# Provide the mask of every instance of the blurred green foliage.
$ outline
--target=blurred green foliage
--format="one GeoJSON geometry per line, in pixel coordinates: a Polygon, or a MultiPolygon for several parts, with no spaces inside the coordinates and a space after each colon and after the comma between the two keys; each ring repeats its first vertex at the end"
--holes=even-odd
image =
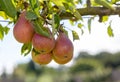
{"type": "Polygon", "coordinates": [[[46,66],[41,66],[37,64],[35,64],[32,60],[29,62],[25,64],[20,64],[16,67],[14,69],[13,73],[10,75],[9,75],[4,71],[2,75],[1,74],[0,82],[116,82],[120,81],[119,77],[120,73],[120,52],[112,54],[113,53],[103,52],[94,55],[86,52],[80,52],[78,56],[75,59],[74,57],[73,63],[72,65],[68,67],[63,65],[61,65],[57,68],[46,66]]]}

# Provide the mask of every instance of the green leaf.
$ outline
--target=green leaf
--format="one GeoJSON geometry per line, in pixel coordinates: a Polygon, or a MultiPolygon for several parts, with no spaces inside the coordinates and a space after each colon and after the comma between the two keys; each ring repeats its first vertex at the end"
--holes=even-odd
{"type": "Polygon", "coordinates": [[[81,32],[82,36],[84,32],[82,28],[84,25],[82,23],[78,23],[78,28],[80,28],[81,32]]]}
{"type": "Polygon", "coordinates": [[[111,27],[111,25],[109,25],[107,29],[107,32],[110,37],[113,37],[114,36],[113,31],[111,27]]]}
{"type": "Polygon", "coordinates": [[[0,23],[0,40],[3,40],[5,34],[6,35],[7,35],[10,29],[11,28],[6,27],[8,26],[3,27],[0,23]]]}
{"type": "Polygon", "coordinates": [[[115,10],[115,9],[112,5],[111,3],[107,2],[107,0],[94,0],[95,2],[96,3],[103,6],[104,7],[109,8],[107,9],[115,10]]]}
{"type": "Polygon", "coordinates": [[[69,20],[70,23],[73,27],[75,22],[76,21],[70,20],[69,20]]]}
{"type": "Polygon", "coordinates": [[[38,7],[38,2],[37,4],[38,0],[29,0],[30,4],[33,9],[33,10],[38,7]]]}
{"type": "Polygon", "coordinates": [[[50,36],[48,30],[44,28],[46,27],[43,27],[41,20],[37,19],[39,20],[35,20],[32,22],[34,26],[34,28],[36,32],[37,33],[42,35],[48,37],[50,36]]]}
{"type": "Polygon", "coordinates": [[[54,23],[53,26],[55,29],[59,29],[58,28],[60,24],[60,18],[58,14],[54,14],[53,17],[54,15],[54,21],[53,19],[54,23]]]}
{"type": "Polygon", "coordinates": [[[80,14],[76,9],[74,13],[73,11],[74,16],[78,19],[83,20],[81,15],[80,14]]]}
{"type": "Polygon", "coordinates": [[[9,16],[13,18],[15,17],[17,12],[15,7],[14,6],[12,2],[12,0],[0,0],[0,6],[3,11],[9,16]]]}
{"type": "Polygon", "coordinates": [[[63,3],[65,8],[66,8],[66,11],[71,13],[72,14],[78,19],[83,20],[81,15],[80,14],[77,10],[76,7],[72,2],[73,1],[68,1],[70,2],[63,3]],[[68,3],[69,3],[69,4],[68,5],[68,3]]]}
{"type": "Polygon", "coordinates": [[[108,21],[108,16],[103,16],[102,18],[102,22],[104,22],[108,21]]]}
{"type": "Polygon", "coordinates": [[[77,0],[82,4],[83,1],[81,0],[77,0]]]}
{"type": "Polygon", "coordinates": [[[54,4],[58,6],[60,10],[65,10],[65,8],[63,4],[63,2],[66,2],[63,0],[51,0],[54,4]]]}
{"type": "Polygon", "coordinates": [[[26,16],[27,19],[30,20],[34,20],[38,18],[36,14],[32,11],[27,11],[26,16]]]}
{"type": "Polygon", "coordinates": [[[0,16],[4,18],[5,19],[9,18],[8,17],[5,13],[4,11],[0,11],[0,16]]]}
{"type": "Polygon", "coordinates": [[[32,10],[36,13],[36,15],[40,16],[39,15],[39,11],[40,5],[38,0],[29,0],[32,10]]]}
{"type": "Polygon", "coordinates": [[[81,32],[82,36],[84,34],[84,30],[82,28],[81,30],[82,34],[81,32]]]}
{"type": "Polygon", "coordinates": [[[90,34],[91,32],[91,20],[93,19],[88,19],[88,30],[90,34]]]}
{"type": "Polygon", "coordinates": [[[23,44],[22,48],[21,49],[21,54],[23,55],[24,53],[24,56],[28,55],[30,52],[32,48],[32,44],[30,43],[26,44],[23,44]]]}
{"type": "Polygon", "coordinates": [[[90,34],[91,32],[91,23],[92,21],[95,17],[96,16],[92,17],[89,19],[88,20],[88,30],[90,34]]]}
{"type": "Polygon", "coordinates": [[[4,30],[1,24],[0,27],[0,40],[3,40],[4,36],[4,30]]]}
{"type": "Polygon", "coordinates": [[[58,6],[63,6],[63,4],[64,0],[51,0],[52,2],[58,6]]]}
{"type": "Polygon", "coordinates": [[[4,28],[4,33],[7,35],[10,29],[10,27],[9,29],[6,25],[4,28]]]}
{"type": "Polygon", "coordinates": [[[84,25],[80,23],[78,23],[78,28],[80,28],[81,29],[84,25]]]}
{"type": "Polygon", "coordinates": [[[79,40],[79,36],[77,32],[73,30],[72,29],[73,41],[75,40],[79,40]]]}

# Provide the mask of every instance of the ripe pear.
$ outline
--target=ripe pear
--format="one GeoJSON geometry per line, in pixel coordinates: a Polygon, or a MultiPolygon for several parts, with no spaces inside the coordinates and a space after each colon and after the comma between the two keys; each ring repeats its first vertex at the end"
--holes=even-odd
{"type": "Polygon", "coordinates": [[[52,51],[55,45],[55,39],[53,37],[49,37],[49,38],[44,36],[37,33],[35,33],[32,39],[32,44],[35,50],[36,49],[39,53],[43,54],[48,53],[52,51]]]}
{"type": "Polygon", "coordinates": [[[52,59],[52,54],[50,53],[42,54],[36,53],[36,52],[32,50],[32,55],[31,53],[32,57],[32,60],[36,63],[40,64],[41,65],[45,65],[50,63],[52,59]]]}
{"type": "Polygon", "coordinates": [[[68,35],[64,35],[66,34],[62,32],[59,32],[59,34],[56,40],[56,43],[54,48],[52,52],[53,52],[53,56],[55,61],[59,61],[64,62],[60,64],[63,64],[69,62],[72,58],[73,57],[73,53],[74,49],[73,45],[71,41],[67,36],[68,35]]]}
{"type": "Polygon", "coordinates": [[[65,64],[69,62],[71,59],[72,61],[73,56],[70,57],[64,60],[59,59],[61,58],[56,59],[53,55],[53,59],[56,63],[61,64],[65,64]]]}
{"type": "Polygon", "coordinates": [[[31,42],[34,32],[34,30],[33,26],[30,21],[25,18],[26,12],[27,11],[23,11],[20,15],[17,22],[16,23],[13,29],[13,34],[16,40],[21,43],[27,43],[31,42]]]}

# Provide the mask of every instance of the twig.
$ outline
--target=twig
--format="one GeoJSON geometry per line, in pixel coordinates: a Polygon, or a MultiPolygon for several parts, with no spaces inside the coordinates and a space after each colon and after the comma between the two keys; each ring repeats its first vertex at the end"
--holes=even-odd
{"type": "Polygon", "coordinates": [[[90,8],[91,6],[91,1],[89,0],[86,1],[87,5],[87,8],[90,8]]]}
{"type": "Polygon", "coordinates": [[[0,20],[0,22],[12,22],[10,21],[4,20],[0,20]]]}

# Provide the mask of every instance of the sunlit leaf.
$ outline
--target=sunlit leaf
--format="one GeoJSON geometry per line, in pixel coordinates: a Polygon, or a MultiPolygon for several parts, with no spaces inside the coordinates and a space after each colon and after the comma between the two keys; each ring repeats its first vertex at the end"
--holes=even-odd
{"type": "Polygon", "coordinates": [[[66,8],[66,11],[71,13],[72,14],[78,19],[82,20],[82,16],[80,14],[76,9],[76,8],[74,4],[69,2],[69,5],[68,3],[64,3],[64,7],[66,8]]]}
{"type": "Polygon", "coordinates": [[[81,28],[84,26],[82,23],[78,23],[78,28],[80,28],[81,32],[82,35],[84,32],[85,31],[81,28]]]}
{"type": "Polygon", "coordinates": [[[78,28],[82,28],[83,26],[83,24],[79,23],[78,24],[78,28]]]}
{"type": "Polygon", "coordinates": [[[9,16],[13,18],[15,17],[17,12],[12,2],[12,0],[0,0],[0,6],[3,11],[9,16]]]}
{"type": "Polygon", "coordinates": [[[75,40],[79,40],[79,36],[77,32],[73,30],[72,29],[73,41],[75,40]]]}
{"type": "Polygon", "coordinates": [[[32,10],[39,16],[39,9],[40,7],[39,0],[29,0],[32,10]]]}
{"type": "Polygon", "coordinates": [[[60,10],[65,10],[65,8],[63,4],[64,0],[51,0],[54,4],[58,6],[60,10]]]}
{"type": "Polygon", "coordinates": [[[23,44],[22,48],[21,49],[21,54],[25,56],[29,54],[32,48],[32,44],[30,43],[26,44],[23,44]]]}
{"type": "Polygon", "coordinates": [[[110,37],[113,37],[114,36],[113,31],[111,27],[111,25],[109,25],[107,29],[107,32],[110,37]]]}
{"type": "Polygon", "coordinates": [[[3,40],[4,36],[4,30],[1,24],[0,27],[0,40],[3,40]]]}
{"type": "Polygon", "coordinates": [[[75,21],[71,20],[69,20],[70,24],[74,26],[75,21]]]}
{"type": "Polygon", "coordinates": [[[75,4],[80,4],[78,3],[82,4],[82,0],[73,0],[75,4]]]}
{"type": "Polygon", "coordinates": [[[51,0],[52,2],[58,6],[63,6],[63,4],[64,0],[51,0]]]}
{"type": "Polygon", "coordinates": [[[38,2],[37,4],[38,0],[29,0],[30,4],[33,9],[33,10],[38,7],[38,2]]]}
{"type": "Polygon", "coordinates": [[[102,22],[104,22],[108,21],[108,16],[103,16],[102,18],[102,22]]]}
{"type": "Polygon", "coordinates": [[[0,16],[4,18],[5,19],[9,18],[8,17],[5,13],[4,11],[0,11],[0,16]]]}
{"type": "Polygon", "coordinates": [[[9,29],[6,25],[4,28],[4,33],[7,35],[10,29],[10,27],[9,29]]]}
{"type": "Polygon", "coordinates": [[[3,40],[5,34],[6,35],[7,35],[10,29],[11,28],[9,28],[6,26],[2,27],[4,26],[0,25],[0,40],[3,40]]]}
{"type": "Polygon", "coordinates": [[[83,20],[81,15],[80,14],[76,9],[74,13],[73,11],[74,16],[78,19],[83,20]]]}

